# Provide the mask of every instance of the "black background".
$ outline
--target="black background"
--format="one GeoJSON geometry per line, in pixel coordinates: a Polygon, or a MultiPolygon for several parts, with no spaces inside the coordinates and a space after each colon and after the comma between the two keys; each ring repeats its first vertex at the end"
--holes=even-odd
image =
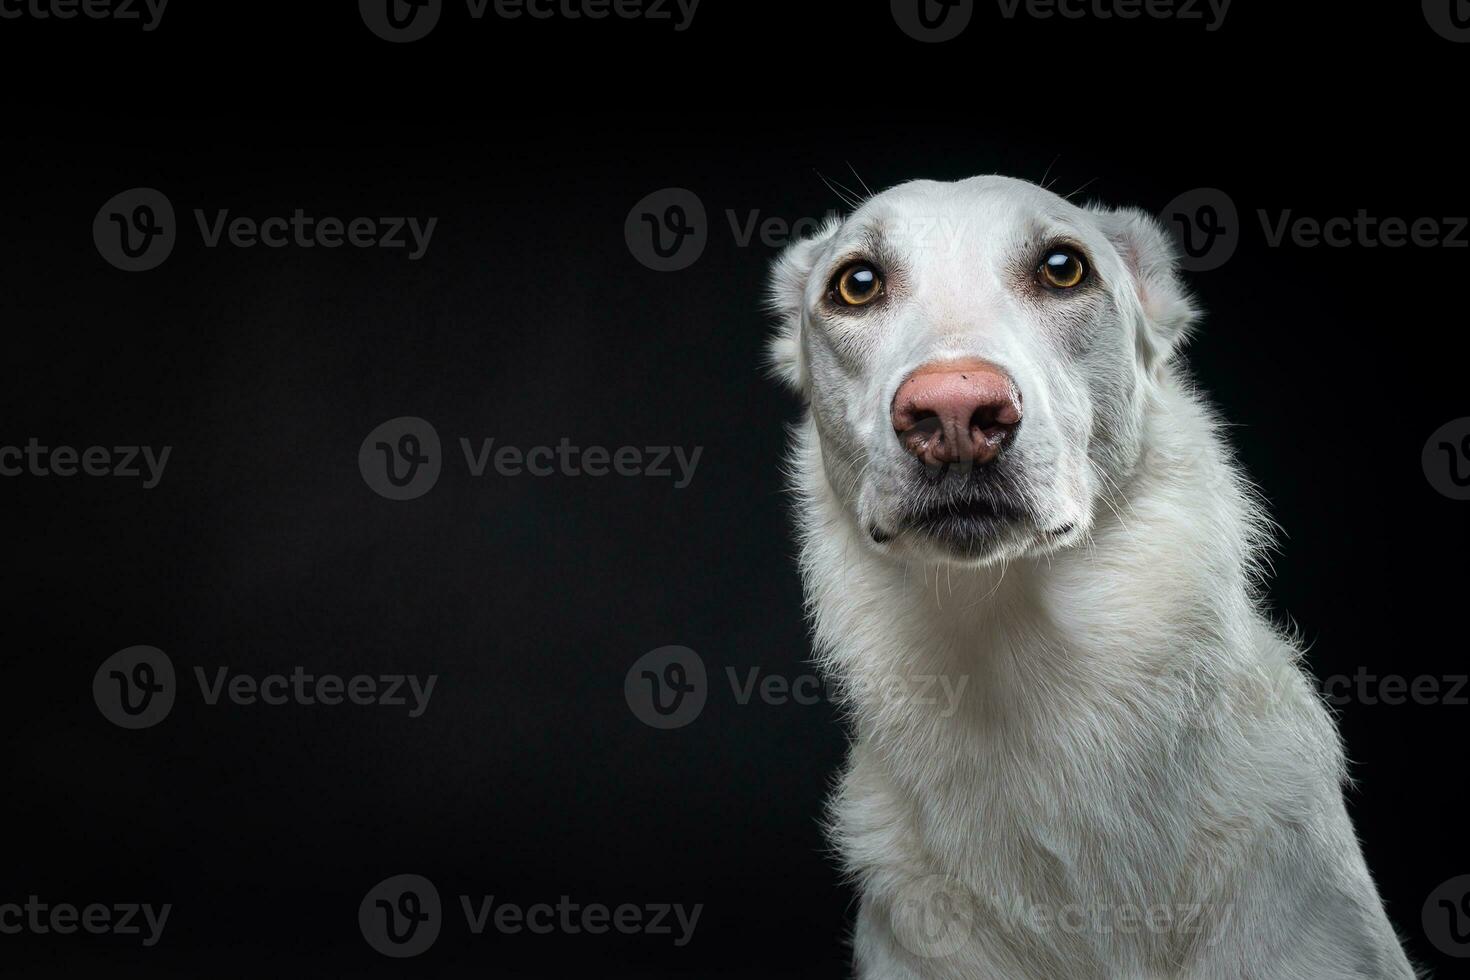
{"type": "MultiPolygon", "coordinates": [[[[1461,674],[1467,507],[1433,491],[1419,463],[1429,433],[1465,411],[1464,250],[1268,247],[1255,212],[1440,218],[1467,213],[1459,107],[1470,48],[1437,37],[1414,3],[1369,14],[1237,1],[1220,31],[1173,21],[1004,21],[985,3],[962,39],[923,46],[898,31],[885,2],[769,5],[706,0],[686,33],[660,22],[469,21],[455,4],[427,40],[391,46],[366,31],[354,5],[174,4],[155,33],[117,22],[0,20],[6,111],[0,278],[8,354],[0,405],[0,444],[174,446],[163,483],[25,477],[0,480],[0,519],[10,571],[4,593],[6,795],[0,901],[173,903],[163,942],[151,950],[119,937],[0,936],[0,970],[14,976],[169,976],[844,977],[852,899],[825,851],[818,819],[845,737],[830,706],[736,704],[723,680],[726,666],[798,677],[810,669],[779,462],[796,403],[761,374],[766,245],[738,246],[725,212],[803,220],[842,206],[816,173],[872,185],[1000,171],[1153,211],[1194,187],[1223,188],[1243,212],[1242,245],[1226,267],[1190,277],[1209,316],[1188,355],[1283,530],[1269,601],[1305,633],[1315,674],[1461,674]],[[89,229],[102,202],[133,186],[159,187],[189,223],[194,207],[245,215],[438,216],[430,251],[205,249],[190,225],[161,269],[128,275],[100,259],[89,229]],[[248,672],[438,673],[431,709],[206,706],[191,683],[194,665],[248,672]],[[469,936],[456,916],[460,893],[514,902],[703,903],[694,942],[679,950],[665,936],[469,936]],[[655,479],[468,478],[455,443],[460,436],[504,443],[704,447],[690,488],[655,479]],[[356,927],[357,904],[376,881],[404,871],[432,878],[451,909],[443,937],[424,957],[397,963],[370,951],[356,927]],[[188,680],[173,714],[155,729],[125,733],[102,718],[89,693],[100,661],[134,643],[164,648],[188,680]],[[356,469],[358,444],[380,422],[405,414],[432,420],[450,453],[439,485],[423,499],[394,504],[371,493],[356,469]],[[623,675],[641,654],[671,643],[697,649],[717,683],[700,720],[674,733],[644,727],[623,701],[623,675]],[[671,185],[695,190],[710,212],[710,247],[690,270],[660,275],[633,260],[622,227],[635,201],[671,185]]],[[[1423,936],[1419,910],[1434,886],[1470,869],[1461,827],[1464,707],[1354,704],[1340,712],[1359,787],[1349,800],[1371,865],[1416,960],[1454,970],[1423,936]]]]}

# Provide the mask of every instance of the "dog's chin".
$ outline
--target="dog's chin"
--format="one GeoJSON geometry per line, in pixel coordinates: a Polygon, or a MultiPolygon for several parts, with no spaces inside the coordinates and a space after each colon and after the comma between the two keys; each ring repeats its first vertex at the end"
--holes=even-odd
{"type": "Polygon", "coordinates": [[[903,531],[924,549],[952,561],[981,565],[1001,559],[1012,553],[1022,538],[1029,537],[1030,523],[1017,508],[995,502],[976,498],[959,501],[944,501],[921,507],[908,515],[902,522],[903,531]]]}
{"type": "Polygon", "coordinates": [[[985,566],[1031,554],[1043,554],[1061,547],[1074,536],[1075,527],[1065,524],[1049,530],[1019,505],[976,497],[957,500],[944,500],[921,505],[893,522],[895,530],[887,532],[874,528],[871,536],[879,545],[900,544],[930,559],[975,567],[985,566]]]}

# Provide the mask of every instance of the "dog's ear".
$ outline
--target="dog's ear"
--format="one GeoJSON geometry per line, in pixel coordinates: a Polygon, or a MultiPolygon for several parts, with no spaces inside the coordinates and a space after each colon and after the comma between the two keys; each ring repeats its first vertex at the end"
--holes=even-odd
{"type": "Polygon", "coordinates": [[[1130,273],[1145,319],[1139,338],[1140,353],[1149,367],[1167,360],[1187,338],[1199,315],[1194,301],[1180,278],[1176,245],[1166,229],[1154,216],[1135,208],[1109,209],[1094,206],[1093,210],[1103,230],[1113,242],[1130,273]]]}
{"type": "Polygon", "coordinates": [[[809,383],[808,373],[802,354],[802,332],[807,288],[819,254],[840,225],[840,221],[832,216],[812,237],[792,242],[774,262],[769,279],[767,309],[777,321],[775,332],[768,343],[767,356],[771,373],[805,397],[809,383]]]}

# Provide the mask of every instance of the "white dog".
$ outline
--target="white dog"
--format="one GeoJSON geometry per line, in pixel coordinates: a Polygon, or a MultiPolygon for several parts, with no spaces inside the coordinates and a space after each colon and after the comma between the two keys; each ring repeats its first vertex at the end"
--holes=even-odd
{"type": "Polygon", "coordinates": [[[818,653],[850,710],[855,730],[850,761],[832,805],[833,832],[863,898],[854,940],[860,980],[1407,980],[1414,976],[1367,870],[1341,795],[1346,769],[1333,722],[1298,665],[1299,651],[1262,613],[1256,590],[1265,519],[1177,354],[1196,313],[1177,277],[1171,242],[1143,212],[1080,207],[1025,181],[983,176],[958,183],[913,182],[868,199],[848,218],[789,248],[774,270],[775,368],[810,408],[795,431],[790,471],[799,503],[802,565],[818,653]],[[933,697],[938,678],[958,700],[933,697]]]}

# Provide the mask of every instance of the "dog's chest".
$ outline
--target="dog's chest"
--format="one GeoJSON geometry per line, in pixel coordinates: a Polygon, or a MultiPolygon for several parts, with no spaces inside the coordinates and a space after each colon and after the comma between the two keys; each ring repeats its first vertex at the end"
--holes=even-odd
{"type": "Polygon", "coordinates": [[[1157,889],[1169,870],[1189,859],[1189,826],[1172,807],[1175,790],[1126,746],[1106,743],[1102,732],[1018,734],[981,730],[952,736],[965,750],[950,761],[950,770],[924,785],[911,785],[919,834],[952,873],[1012,904],[1019,899],[1054,907],[1100,899],[1135,902],[1160,901],[1173,896],[1143,894],[1143,881],[1157,889]]]}
{"type": "MultiPolygon", "coordinates": [[[[899,778],[888,784],[894,799],[867,802],[867,811],[894,814],[901,826],[849,827],[848,854],[881,854],[886,865],[869,881],[886,883],[889,903],[911,902],[916,887],[926,901],[936,886],[968,916],[975,962],[1006,966],[997,976],[1058,976],[1083,964],[1130,965],[1141,977],[1178,958],[1190,935],[1209,924],[1194,922],[1200,905],[1188,892],[1186,865],[1192,860],[1186,826],[1161,812],[1159,800],[1149,800],[1146,777],[1112,779],[1074,756],[1001,742],[972,743],[966,766],[956,759],[950,772],[929,769],[920,786],[899,778]],[[1052,974],[1026,972],[1049,963],[1052,974]],[[1122,790],[1130,782],[1141,790],[1122,790]]],[[[857,782],[876,788],[888,780],[859,777],[857,782]]]]}

